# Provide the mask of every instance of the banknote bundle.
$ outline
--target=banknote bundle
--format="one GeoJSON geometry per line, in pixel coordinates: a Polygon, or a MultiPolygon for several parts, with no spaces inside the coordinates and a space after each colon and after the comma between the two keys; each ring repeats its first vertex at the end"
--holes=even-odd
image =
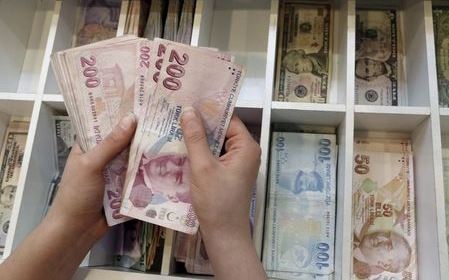
{"type": "Polygon", "coordinates": [[[448,24],[449,18],[449,7],[438,7],[433,9],[434,32],[435,40],[436,62],[438,83],[439,97],[439,105],[445,107],[449,107],[449,55],[448,51],[449,43],[449,28],[448,24]]]}
{"type": "Polygon", "coordinates": [[[272,143],[270,165],[269,196],[266,214],[265,235],[263,253],[263,263],[269,278],[274,279],[333,279],[334,271],[334,260],[336,189],[336,173],[337,155],[336,134],[320,134],[281,132],[274,132],[272,136],[272,143]]]}
{"type": "Polygon", "coordinates": [[[204,121],[209,147],[215,156],[219,155],[233,110],[244,76],[243,69],[233,62],[233,56],[210,49],[198,48],[157,38],[153,41],[133,36],[123,36],[59,52],[53,55],[52,64],[81,148],[85,151],[90,150],[104,139],[112,130],[121,118],[133,111],[138,123],[135,136],[130,147],[114,159],[105,169],[105,185],[104,204],[106,217],[109,225],[114,225],[134,218],[187,233],[195,233],[198,228],[198,222],[190,202],[189,187],[189,166],[180,123],[181,115],[186,108],[195,108],[204,121]]]}
{"type": "Polygon", "coordinates": [[[55,160],[57,170],[50,183],[49,190],[47,196],[46,208],[44,212],[44,217],[48,211],[52,204],[54,198],[58,190],[60,180],[61,180],[68,156],[75,141],[75,132],[73,128],[69,116],[54,116],[53,119],[54,138],[55,160]]]}
{"type": "Polygon", "coordinates": [[[118,226],[114,265],[137,270],[144,272],[151,271],[160,271],[163,253],[163,246],[165,238],[165,232],[164,228],[151,224],[136,220],[130,220],[118,226]]]}
{"type": "Polygon", "coordinates": [[[157,37],[161,37],[165,39],[175,41],[186,44],[190,43],[192,31],[195,5],[195,0],[132,0],[128,6],[127,19],[124,33],[147,38],[151,40],[157,37]]]}
{"type": "Polygon", "coordinates": [[[408,140],[371,139],[362,139],[355,140],[355,147],[353,163],[353,279],[418,279],[418,274],[416,255],[416,238],[415,205],[413,173],[413,158],[411,146],[408,140]]]}
{"type": "Polygon", "coordinates": [[[72,46],[79,46],[115,37],[117,33],[118,24],[122,0],[81,0],[79,6],[76,21],[75,32],[73,37],[72,46]]]}
{"type": "Polygon", "coordinates": [[[404,73],[404,60],[405,54],[401,37],[400,14],[395,10],[362,10],[356,10],[356,50],[355,73],[355,104],[402,106],[407,104],[407,100],[404,73]]]}
{"type": "Polygon", "coordinates": [[[15,194],[19,178],[22,162],[28,131],[29,122],[27,119],[19,118],[12,118],[5,133],[0,156],[0,239],[0,255],[2,255],[5,247],[6,238],[8,232],[10,219],[15,197],[15,194]]]}
{"type": "Polygon", "coordinates": [[[275,96],[276,101],[302,102],[325,103],[328,101],[329,78],[331,73],[332,21],[331,10],[331,6],[326,4],[299,3],[295,1],[286,0],[281,3],[279,19],[277,64],[275,96]]]}

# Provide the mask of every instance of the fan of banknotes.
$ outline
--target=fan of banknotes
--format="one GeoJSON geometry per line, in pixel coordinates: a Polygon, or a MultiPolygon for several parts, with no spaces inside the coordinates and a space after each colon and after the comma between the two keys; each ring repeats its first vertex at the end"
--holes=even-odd
{"type": "Polygon", "coordinates": [[[29,119],[12,117],[5,133],[0,158],[0,256],[3,255],[10,219],[20,172],[26,141],[28,135],[29,119]]]}
{"type": "Polygon", "coordinates": [[[180,126],[180,117],[185,107],[194,107],[204,121],[211,152],[217,157],[220,153],[224,138],[243,79],[243,68],[234,63],[231,55],[210,49],[198,48],[157,38],[153,41],[132,36],[123,36],[59,52],[53,55],[52,64],[81,148],[86,151],[91,149],[106,137],[122,117],[133,112],[138,120],[138,127],[130,148],[124,151],[109,164],[104,173],[106,183],[104,199],[104,206],[108,225],[114,225],[134,218],[187,233],[197,233],[198,222],[190,202],[187,155],[180,126]]]}
{"type": "Polygon", "coordinates": [[[127,16],[127,20],[125,24],[125,34],[135,35],[140,37],[144,37],[151,40],[158,37],[183,43],[188,44],[191,38],[195,5],[195,0],[132,0],[128,7],[127,16]]]}
{"type": "Polygon", "coordinates": [[[356,139],[353,164],[353,265],[354,279],[418,279],[417,263],[414,183],[413,178],[413,159],[411,146],[409,140],[399,140],[370,138],[368,139],[356,139]]]}

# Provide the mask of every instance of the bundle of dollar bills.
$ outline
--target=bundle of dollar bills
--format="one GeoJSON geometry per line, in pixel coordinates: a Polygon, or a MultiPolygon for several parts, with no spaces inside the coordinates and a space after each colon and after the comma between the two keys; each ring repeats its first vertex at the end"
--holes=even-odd
{"type": "Polygon", "coordinates": [[[12,118],[5,132],[0,155],[0,238],[0,255],[2,255],[4,250],[10,221],[11,214],[14,203],[15,195],[19,178],[28,131],[29,123],[29,119],[19,118],[12,118]]]}

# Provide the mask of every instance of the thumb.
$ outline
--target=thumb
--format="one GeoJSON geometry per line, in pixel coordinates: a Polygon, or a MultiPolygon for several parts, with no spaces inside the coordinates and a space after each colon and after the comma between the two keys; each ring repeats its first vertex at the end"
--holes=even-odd
{"type": "Polygon", "coordinates": [[[206,134],[202,121],[200,117],[197,113],[194,108],[190,107],[186,107],[183,111],[181,125],[183,132],[184,139],[187,149],[189,155],[189,159],[191,163],[191,167],[207,165],[209,163],[214,160],[212,153],[210,152],[206,134]]]}
{"type": "Polygon", "coordinates": [[[136,119],[134,114],[130,113],[122,118],[119,123],[105,139],[91,150],[85,154],[85,155],[91,163],[93,167],[102,169],[103,168],[122,151],[129,145],[134,134],[136,127],[136,119]]]}

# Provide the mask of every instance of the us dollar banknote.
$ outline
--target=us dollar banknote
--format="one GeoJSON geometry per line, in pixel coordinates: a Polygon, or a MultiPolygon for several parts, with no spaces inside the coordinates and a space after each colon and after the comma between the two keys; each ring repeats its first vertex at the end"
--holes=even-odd
{"type": "Polygon", "coordinates": [[[403,75],[403,60],[404,54],[401,43],[399,13],[395,10],[357,10],[356,15],[356,50],[355,73],[355,100],[356,104],[382,105],[388,105],[397,106],[406,104],[405,85],[403,75]]]}
{"type": "Polygon", "coordinates": [[[389,147],[385,147],[388,151],[380,151],[378,146],[371,150],[368,146],[360,146],[356,143],[353,162],[353,279],[418,279],[418,274],[416,255],[416,241],[415,204],[413,174],[413,158],[409,144],[405,141],[400,148],[396,143],[389,147]]]}
{"type": "Polygon", "coordinates": [[[55,142],[56,152],[57,158],[56,159],[59,175],[62,176],[68,156],[75,141],[75,132],[73,128],[69,116],[54,116],[55,136],[55,142]]]}
{"type": "Polygon", "coordinates": [[[278,45],[275,100],[280,101],[326,103],[328,95],[330,70],[331,38],[331,10],[330,5],[316,4],[305,4],[292,1],[283,1],[279,18],[278,45]]]}
{"type": "Polygon", "coordinates": [[[433,10],[434,32],[435,40],[436,62],[438,82],[439,98],[439,105],[445,107],[449,107],[449,7],[443,8],[437,8],[433,10]]]}
{"type": "Polygon", "coordinates": [[[0,158],[0,238],[0,254],[3,254],[4,249],[10,222],[11,213],[13,206],[22,163],[23,156],[28,132],[28,121],[16,119],[11,121],[6,131],[1,153],[0,158]]]}
{"type": "Polygon", "coordinates": [[[271,147],[269,199],[266,219],[263,262],[268,275],[285,274],[297,275],[310,274],[303,277],[316,277],[310,279],[325,279],[334,273],[335,211],[336,179],[337,147],[335,135],[278,132],[274,132],[271,147]]]}

